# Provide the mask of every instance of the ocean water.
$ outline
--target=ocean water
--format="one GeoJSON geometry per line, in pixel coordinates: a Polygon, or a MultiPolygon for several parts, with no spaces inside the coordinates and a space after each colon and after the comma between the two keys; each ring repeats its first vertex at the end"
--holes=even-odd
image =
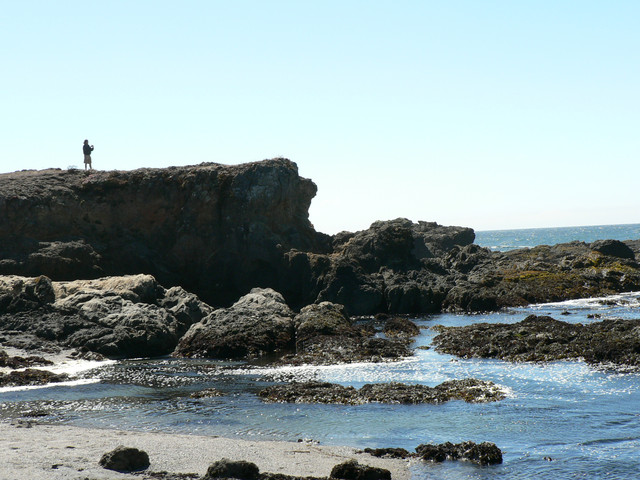
{"type": "Polygon", "coordinates": [[[640,239],[640,224],[628,224],[624,225],[608,225],[554,228],[541,228],[510,230],[476,231],[476,244],[498,251],[506,251],[526,247],[530,248],[539,245],[550,245],[575,241],[581,241],[589,243],[599,239],[632,240],[640,239]]]}
{"type": "MultiPolygon", "coordinates": [[[[411,467],[414,480],[511,479],[640,479],[640,372],[590,366],[581,361],[563,361],[544,363],[514,363],[488,359],[463,359],[417,347],[415,355],[399,362],[274,368],[238,362],[170,359],[141,359],[66,367],[77,372],[73,382],[41,388],[0,390],[0,419],[36,415],[39,421],[97,427],[277,440],[313,439],[321,444],[350,445],[357,447],[403,447],[410,450],[423,443],[459,442],[468,440],[494,442],[502,449],[504,461],[501,465],[483,467],[464,462],[429,463],[418,461],[411,467]],[[434,386],[444,381],[469,377],[490,380],[500,385],[508,397],[498,403],[476,404],[455,401],[440,405],[392,405],[372,404],[357,406],[288,404],[264,404],[256,394],[261,388],[282,381],[315,379],[359,387],[366,383],[396,381],[434,386]],[[222,390],[226,396],[202,399],[191,398],[190,393],[212,387],[222,390]]],[[[487,314],[467,315],[441,314],[412,319],[422,328],[414,346],[430,346],[436,325],[466,325],[481,322],[517,323],[531,313],[547,314],[564,321],[586,323],[608,318],[640,318],[640,291],[599,299],[587,299],[531,306],[487,314]]],[[[517,244],[519,231],[503,244],[517,244]]],[[[544,243],[555,243],[547,231],[544,243]]],[[[635,226],[625,234],[634,235],[635,226]]]]}

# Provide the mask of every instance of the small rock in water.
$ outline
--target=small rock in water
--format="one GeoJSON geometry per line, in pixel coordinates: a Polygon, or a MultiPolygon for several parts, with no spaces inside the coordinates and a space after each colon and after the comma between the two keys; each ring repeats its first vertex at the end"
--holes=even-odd
{"type": "Polygon", "coordinates": [[[457,444],[446,442],[442,444],[425,444],[419,445],[416,449],[417,454],[425,460],[437,462],[442,462],[446,460],[465,460],[482,465],[502,464],[502,452],[494,443],[488,442],[477,444],[474,442],[468,441],[457,444]]]}

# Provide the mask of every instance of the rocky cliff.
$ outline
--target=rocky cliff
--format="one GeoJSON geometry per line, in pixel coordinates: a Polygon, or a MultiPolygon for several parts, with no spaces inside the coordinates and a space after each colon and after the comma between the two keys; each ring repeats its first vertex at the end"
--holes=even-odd
{"type": "Polygon", "coordinates": [[[309,304],[326,301],[344,305],[347,315],[369,315],[379,313],[426,313],[443,311],[480,311],[525,304],[640,290],[640,266],[636,261],[637,242],[624,243],[611,241],[544,246],[506,253],[493,252],[475,245],[473,229],[399,219],[373,223],[369,229],[354,233],[344,232],[332,237],[316,232],[308,219],[308,210],[317,188],[312,181],[299,176],[296,164],[280,158],[233,166],[215,164],[129,171],[90,171],[66,170],[26,171],[0,175],[0,275],[46,276],[55,282],[123,275],[150,274],[165,288],[180,286],[214,307],[227,307],[256,287],[271,288],[282,294],[287,305],[296,311],[309,304]]]}
{"type": "Polygon", "coordinates": [[[284,158],[233,166],[211,164],[161,169],[142,169],[131,171],[99,171],[61,170],[25,171],[0,175],[0,275],[12,274],[30,276],[45,275],[54,280],[68,280],[94,278],[109,275],[149,273],[166,286],[180,285],[214,305],[230,304],[253,287],[275,285],[280,274],[280,264],[283,253],[293,248],[311,252],[323,252],[329,248],[328,237],[316,233],[308,219],[308,209],[317,189],[314,183],[299,176],[296,165],[284,158]]]}

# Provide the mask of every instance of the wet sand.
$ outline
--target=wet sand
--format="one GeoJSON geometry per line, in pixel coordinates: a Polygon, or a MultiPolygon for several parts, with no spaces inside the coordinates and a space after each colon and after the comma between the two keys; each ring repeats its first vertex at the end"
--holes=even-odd
{"type": "Polygon", "coordinates": [[[0,480],[21,480],[76,479],[80,480],[145,479],[145,474],[124,474],[104,469],[97,464],[102,455],[120,445],[137,448],[148,452],[151,464],[147,472],[192,473],[204,476],[209,465],[220,459],[245,460],[257,464],[261,472],[279,473],[298,476],[327,477],[334,466],[352,458],[357,459],[359,463],[389,469],[394,480],[406,480],[410,479],[409,464],[406,460],[381,459],[365,454],[357,454],[355,449],[347,447],[322,446],[306,442],[254,441],[219,437],[93,429],[68,426],[38,424],[26,421],[12,423],[0,422],[0,480]]]}

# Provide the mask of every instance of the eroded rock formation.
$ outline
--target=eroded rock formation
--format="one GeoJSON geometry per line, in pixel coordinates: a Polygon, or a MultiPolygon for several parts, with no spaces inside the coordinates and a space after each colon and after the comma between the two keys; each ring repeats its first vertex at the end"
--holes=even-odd
{"type": "Polygon", "coordinates": [[[486,311],[511,306],[640,290],[640,266],[635,258],[640,246],[639,242],[598,241],[590,245],[579,242],[499,253],[475,245],[473,229],[398,219],[373,223],[369,229],[353,233],[343,232],[331,237],[314,231],[307,213],[317,187],[312,181],[299,176],[296,163],[280,158],[233,166],[208,163],[194,166],[105,172],[68,170],[25,171],[0,175],[0,275],[47,276],[56,282],[143,273],[153,275],[161,285],[183,287],[214,307],[228,307],[253,288],[271,288],[280,293],[295,312],[310,304],[326,301],[343,305],[348,316],[384,313],[421,314],[444,311],[486,311]]]}

